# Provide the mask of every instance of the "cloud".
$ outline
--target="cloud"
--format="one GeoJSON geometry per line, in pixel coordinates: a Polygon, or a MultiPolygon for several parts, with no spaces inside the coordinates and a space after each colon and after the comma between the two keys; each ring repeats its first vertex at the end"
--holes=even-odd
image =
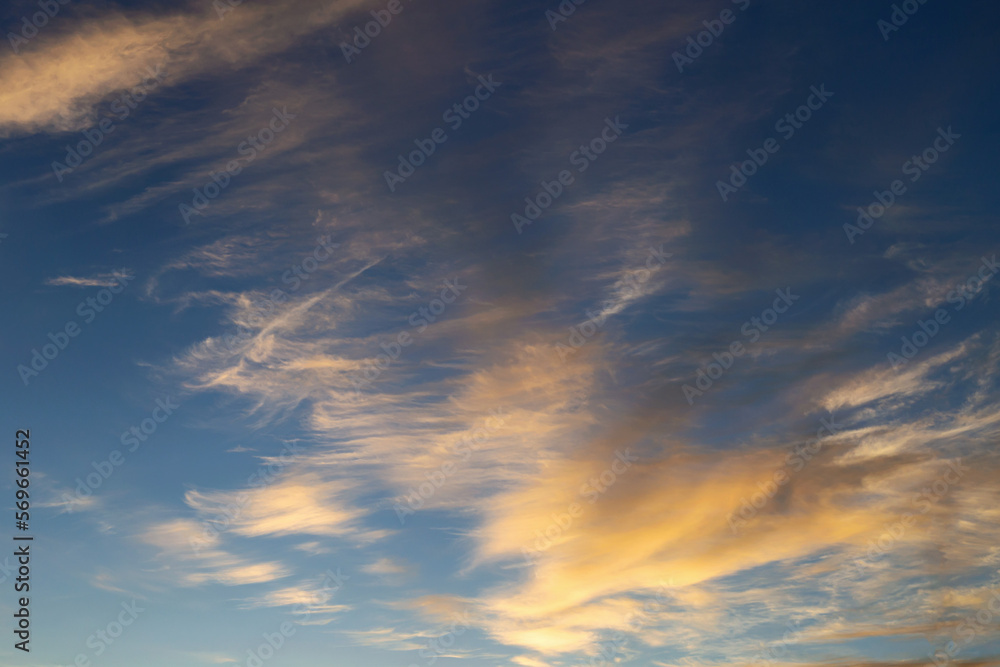
{"type": "Polygon", "coordinates": [[[291,607],[290,611],[298,616],[296,622],[303,625],[326,625],[333,621],[336,616],[353,609],[351,605],[330,603],[331,598],[335,595],[335,591],[326,590],[321,583],[312,582],[301,585],[286,587],[268,592],[264,595],[244,600],[241,605],[241,609],[278,608],[291,607]]]}
{"type": "MultiPolygon", "coordinates": [[[[599,449],[607,458],[575,456],[544,476],[526,479],[516,488],[492,496],[476,535],[479,562],[506,560],[526,574],[521,582],[499,586],[478,599],[484,627],[501,643],[521,646],[550,657],[593,650],[603,628],[630,632],[628,620],[638,610],[637,596],[652,595],[661,581],[679,606],[667,609],[662,623],[673,623],[671,634],[646,628],[634,638],[651,646],[675,645],[691,631],[693,643],[717,641],[718,621],[708,620],[737,607],[734,586],[753,573],[778,564],[784,581],[803,575],[800,585],[816,585],[808,574],[820,557],[826,573],[844,569],[906,511],[917,513],[923,506],[918,494],[935,484],[949,462],[938,451],[965,451],[991,470],[996,466],[981,456],[996,429],[994,401],[954,414],[939,413],[907,424],[906,434],[887,433],[911,442],[907,448],[880,448],[881,464],[862,466],[859,461],[872,462],[870,453],[858,458],[846,454],[872,448],[849,427],[826,445],[842,455],[819,457],[791,480],[739,535],[733,534],[726,519],[787,464],[788,446],[723,456],[668,442],[647,445],[627,438],[644,430],[626,429],[599,449]],[[611,462],[611,444],[656,454],[638,462],[590,506],[585,494],[596,488],[600,470],[611,462]],[[573,504],[583,508],[571,518],[573,504]]],[[[1000,491],[985,470],[968,479],[947,500],[929,506],[927,518],[894,539],[892,559],[905,564],[874,588],[872,580],[884,575],[875,567],[849,587],[855,600],[906,590],[901,578],[936,576],[923,554],[931,550],[955,551],[948,570],[969,571],[988,546],[961,530],[955,504],[968,489],[1000,491]]],[[[929,360],[919,373],[950,369],[958,376],[975,367],[963,384],[976,384],[976,376],[992,377],[993,367],[980,364],[983,351],[961,344],[929,360]]],[[[896,386],[848,377],[828,395],[842,396],[853,387],[867,387],[866,399],[847,401],[856,406],[900,393],[896,386]]],[[[761,588],[752,599],[792,617],[808,595],[804,590],[785,603],[775,601],[773,588],[761,588]]],[[[917,633],[920,628],[941,627],[930,604],[922,624],[883,629],[883,635],[917,633]]],[[[813,611],[815,622],[825,624],[847,600],[829,600],[829,610],[813,611]]],[[[880,423],[892,424],[906,406],[895,405],[879,415],[880,423]]],[[[977,514],[991,503],[979,496],[962,510],[977,514]]],[[[862,410],[855,417],[862,423],[872,417],[862,410]]],[[[727,655],[740,655],[737,639],[727,655]]],[[[851,624],[856,629],[863,619],[856,614],[851,624]]],[[[843,406],[841,398],[825,404],[843,406]]]]}
{"type": "Polygon", "coordinates": [[[319,30],[361,3],[345,0],[319,7],[312,3],[290,0],[285,2],[241,6],[221,20],[208,5],[201,13],[105,13],[98,17],[84,15],[68,30],[60,32],[50,28],[25,54],[7,54],[0,58],[0,136],[25,133],[78,131],[95,124],[97,105],[112,96],[137,85],[149,76],[147,68],[163,67],[167,86],[176,86],[194,77],[229,73],[291,46],[302,35],[319,30]]]}
{"type": "Polygon", "coordinates": [[[296,545],[295,548],[308,554],[313,556],[326,554],[331,552],[330,548],[322,546],[321,542],[315,541],[309,541],[311,542],[306,542],[296,545]]]}
{"type": "MultiPolygon", "coordinates": [[[[44,284],[52,286],[94,287],[105,287],[112,286],[118,283],[118,278],[116,274],[110,274],[106,273],[80,277],[68,276],[62,276],[46,279],[44,284]]],[[[118,273],[129,279],[134,277],[132,273],[124,269],[118,273]]]]}
{"type": "Polygon", "coordinates": [[[269,582],[286,577],[291,573],[284,565],[275,561],[255,561],[235,555],[221,548],[221,541],[218,535],[206,531],[205,525],[186,519],[172,519],[152,524],[143,530],[140,535],[142,542],[159,548],[161,558],[168,558],[177,571],[176,578],[181,585],[194,586],[215,582],[230,586],[269,582]]]}
{"type": "Polygon", "coordinates": [[[133,592],[114,585],[113,581],[117,581],[117,577],[109,571],[101,571],[94,575],[90,581],[91,585],[98,589],[130,596],[135,598],[144,599],[144,597],[133,592]]]}
{"type": "Polygon", "coordinates": [[[412,641],[416,639],[425,639],[427,635],[420,633],[406,632],[393,627],[378,627],[364,630],[350,631],[343,632],[355,645],[375,647],[387,650],[398,651],[412,651],[426,648],[425,644],[412,641]]]}
{"type": "Polygon", "coordinates": [[[243,276],[252,275],[260,271],[260,262],[265,249],[275,244],[276,239],[244,235],[235,235],[221,238],[209,244],[197,248],[166,265],[164,272],[174,270],[196,270],[207,276],[243,276]]]}
{"type": "MultiPolygon", "coordinates": [[[[897,543],[893,556],[906,565],[893,573],[874,568],[856,581],[847,579],[818,603],[816,577],[838,571],[905,510],[911,494],[931,481],[954,448],[978,451],[994,424],[991,398],[978,387],[995,371],[990,349],[975,337],[931,355],[898,373],[882,366],[811,375],[791,368],[781,414],[768,416],[784,428],[766,439],[748,438],[746,451],[723,451],[704,444],[688,406],[623,390],[607,369],[622,365],[614,337],[596,337],[565,358],[554,347],[568,335],[563,325],[537,321],[554,300],[539,298],[512,302],[472,301],[425,331],[420,357],[399,356],[374,391],[357,394],[350,381],[385,340],[406,328],[405,314],[423,301],[387,285],[378,290],[353,284],[340,293],[310,294],[258,330],[251,344],[237,355],[222,355],[210,340],[179,362],[196,373],[198,385],[248,398],[250,407],[285,405],[303,408],[314,443],[281,491],[232,523],[234,532],[243,536],[320,535],[349,540],[364,534],[370,515],[354,508],[376,492],[397,504],[448,462],[457,470],[417,509],[468,517],[473,524],[459,538],[469,550],[463,576],[497,565],[510,575],[464,602],[437,595],[438,600],[391,606],[420,615],[469,606],[478,627],[497,643],[529,652],[523,658],[541,664],[571,655],[592,655],[606,630],[629,634],[632,652],[642,646],[692,651],[713,642],[752,662],[746,639],[776,618],[812,611],[804,643],[834,641],[838,614],[872,590],[899,586],[905,571],[928,576],[920,554],[950,543],[956,569],[968,568],[985,543],[934,528],[952,521],[949,503],[938,505],[897,543]],[[803,415],[824,415],[832,409],[844,430],[758,514],[746,531],[734,536],[727,518],[784,464],[790,448],[802,443],[796,431],[803,415]],[[966,391],[972,387],[972,402],[960,412],[913,418],[909,411],[939,391],[966,391]],[[591,504],[586,493],[626,448],[640,459],[591,504]],[[466,458],[459,444],[498,407],[505,421],[466,458]],[[637,634],[631,621],[661,591],[667,602],[637,634]],[[574,502],[584,509],[567,530],[559,526],[574,502]],[[361,313],[368,326],[387,333],[358,336],[361,313]],[[515,324],[534,318],[533,327],[510,334],[515,324]],[[936,440],[950,444],[938,453],[927,446],[936,440]],[[449,369],[435,378],[425,375],[427,368],[449,369]],[[635,406],[659,399],[655,411],[635,406]],[[775,590],[776,570],[787,584],[775,590]]],[[[615,290],[624,269],[647,246],[644,239],[593,275],[592,303],[615,290]]],[[[420,633],[408,634],[392,626],[353,633],[351,640],[364,645],[413,651],[420,633]]],[[[208,517],[238,492],[188,494],[191,507],[208,517]]],[[[940,627],[930,615],[917,624],[894,618],[883,633],[910,636],[919,629],[940,627]]],[[[803,354],[794,336],[773,340],[769,355],[803,354]]],[[[399,571],[388,556],[365,567],[371,573],[399,571]]],[[[667,265],[652,294],[669,287],[674,265],[667,265]]],[[[410,286],[424,288],[435,281],[426,274],[410,277],[410,286]]],[[[243,304],[231,310],[232,321],[244,321],[243,304]]],[[[571,307],[559,313],[573,323],[571,307]]]]}
{"type": "Polygon", "coordinates": [[[184,655],[194,660],[209,664],[224,664],[237,663],[240,661],[222,652],[185,652],[184,655]]]}
{"type": "MultiPolygon", "coordinates": [[[[284,472],[277,481],[266,486],[245,491],[209,492],[189,491],[185,497],[187,504],[199,513],[207,517],[233,516],[229,529],[236,534],[247,536],[310,535],[336,536],[350,533],[363,513],[344,504],[344,498],[353,485],[342,481],[326,480],[314,472],[284,472]]],[[[364,536],[371,537],[378,534],[365,532],[364,536]]]]}
{"type": "MultiPolygon", "coordinates": [[[[392,508],[453,469],[416,507],[436,527],[446,525],[463,591],[458,597],[428,573],[427,590],[404,589],[386,609],[442,622],[466,608],[489,639],[519,652],[515,664],[537,667],[595,655],[608,630],[630,635],[629,653],[643,645],[692,656],[725,650],[732,665],[753,663],[751,639],[768,638],[778,620],[803,622],[802,644],[820,653],[830,643],[877,635],[905,638],[942,629],[937,609],[956,613],[981,599],[980,591],[934,584],[937,577],[976,573],[991,563],[995,499],[989,461],[969,489],[957,489],[893,546],[892,566],[876,564],[854,578],[833,576],[868,547],[946,460],[982,453],[997,429],[985,336],[930,351],[898,374],[854,352],[853,344],[881,339],[908,314],[939,302],[957,269],[947,262],[926,273],[902,247],[880,259],[900,270],[883,290],[818,250],[804,252],[758,221],[722,235],[723,217],[697,195],[746,124],[768,118],[789,88],[785,75],[760,87],[760,73],[731,85],[736,104],[707,84],[694,91],[663,80],[663,44],[678,44],[706,17],[694,3],[641,27],[603,36],[609,9],[581,7],[571,29],[548,34],[538,59],[545,84],[514,93],[498,117],[531,126],[532,140],[500,130],[419,177],[454,181],[454,186],[411,188],[406,200],[370,199],[396,136],[367,138],[372,126],[410,135],[410,121],[391,114],[396,85],[373,101],[341,69],[282,65],[274,56],[310,30],[326,30],[351,6],[286,2],[262,6],[243,4],[225,17],[133,14],[105,22],[106,40],[79,45],[80,67],[103,58],[107,67],[24,108],[12,92],[0,125],[7,133],[67,131],[87,126],[101,102],[130,84],[142,56],[167,63],[166,101],[181,84],[225,82],[242,68],[261,63],[263,78],[219,108],[199,110],[165,139],[144,127],[141,142],[97,156],[86,188],[100,189],[171,166],[178,171],[108,205],[109,219],[122,219],[204,183],[274,99],[307,100],[322,112],[303,116],[267,157],[267,175],[211,205],[212,225],[193,231],[193,249],[174,253],[150,282],[148,296],[158,302],[217,310],[220,327],[178,356],[173,367],[188,388],[233,407],[261,432],[288,417],[306,430],[304,455],[263,487],[235,479],[185,494],[189,518],[160,522],[147,534],[186,585],[268,583],[294,574],[290,564],[235,554],[236,544],[265,549],[293,545],[299,558],[359,547],[362,572],[397,577],[410,569],[392,549],[415,534],[414,524],[398,525],[392,508]],[[508,213],[489,209],[481,185],[464,181],[477,161],[497,162],[498,147],[525,146],[502,172],[524,176],[528,191],[502,197],[517,202],[598,126],[613,93],[671,110],[670,127],[639,127],[633,107],[620,111],[636,127],[516,245],[491,227],[508,213]],[[740,322],[772,299],[774,286],[823,284],[833,275],[846,282],[832,294],[813,293],[734,370],[717,414],[697,412],[663,390],[683,369],[738,335],[740,322]],[[769,501],[742,534],[734,535],[727,520],[803,442],[801,423],[832,410],[846,426],[815,460],[769,501]],[[261,322],[254,310],[321,232],[335,233],[343,252],[261,322]],[[408,318],[454,275],[471,286],[465,299],[418,334],[408,318]],[[600,332],[566,356],[555,347],[595,308],[608,318],[600,332]],[[415,338],[370,386],[358,392],[354,381],[381,359],[401,331],[415,338]],[[640,458],[592,503],[587,494],[625,448],[640,458]],[[674,256],[636,290],[629,280],[659,245],[674,256]],[[202,538],[205,524],[225,527],[197,556],[169,551],[168,543],[202,538]],[[639,633],[630,622],[659,595],[665,600],[639,633]],[[234,349],[225,336],[238,329],[251,334],[234,349]],[[494,410],[504,414],[502,427],[485,428],[494,410]],[[574,502],[584,511],[562,527],[574,502]],[[889,613],[885,599],[912,613],[889,613]]],[[[430,632],[370,617],[347,636],[359,645],[398,650],[423,649],[430,632]]],[[[446,39],[437,54],[392,60],[438,106],[441,74],[430,67],[455,55],[446,39]]],[[[307,581],[244,599],[246,608],[280,608],[300,603],[312,593],[307,581]]],[[[379,45],[392,55],[417,53],[403,35],[379,45]]],[[[49,49],[59,63],[70,37],[52,32],[49,49]]],[[[9,92],[27,75],[0,68],[9,92]]],[[[32,76],[51,87],[41,64],[32,76]]]]}
{"type": "Polygon", "coordinates": [[[374,562],[367,565],[362,568],[364,572],[375,575],[382,576],[401,575],[410,572],[411,568],[402,563],[387,557],[383,557],[374,562]]]}

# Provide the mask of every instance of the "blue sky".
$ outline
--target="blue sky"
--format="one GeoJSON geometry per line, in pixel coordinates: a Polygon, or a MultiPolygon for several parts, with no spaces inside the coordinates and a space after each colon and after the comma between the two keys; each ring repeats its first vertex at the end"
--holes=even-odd
{"type": "MultiPolygon", "coordinates": [[[[997,437],[1000,354],[996,309],[998,97],[997,7],[987,2],[516,2],[67,2],[8,2],[0,11],[0,262],[7,286],[1,391],[5,428],[32,431],[32,652],[0,644],[2,666],[417,665],[568,667],[579,665],[1000,665],[997,437]]],[[[11,619],[17,599],[5,568],[0,610],[11,619]]],[[[0,484],[13,512],[14,483],[0,484]]]]}

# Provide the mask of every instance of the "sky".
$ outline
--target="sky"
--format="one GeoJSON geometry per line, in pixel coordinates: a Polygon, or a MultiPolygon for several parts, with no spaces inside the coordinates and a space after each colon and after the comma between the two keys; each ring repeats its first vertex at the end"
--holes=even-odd
{"type": "MultiPolygon", "coordinates": [[[[161,1],[15,0],[0,11],[0,264],[4,288],[0,398],[5,434],[28,430],[30,527],[8,523],[1,539],[30,535],[30,592],[15,592],[18,541],[0,550],[3,667],[320,667],[849,666],[1000,665],[1000,386],[997,300],[1000,8],[986,0],[694,1],[215,0],[161,1]],[[30,652],[12,631],[24,595],[30,595],[30,652]]],[[[15,513],[17,447],[7,443],[0,494],[15,513]]]]}

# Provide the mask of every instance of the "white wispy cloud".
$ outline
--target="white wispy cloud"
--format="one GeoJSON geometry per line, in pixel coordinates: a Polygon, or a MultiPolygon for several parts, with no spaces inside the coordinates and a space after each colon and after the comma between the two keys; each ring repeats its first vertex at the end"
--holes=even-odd
{"type": "Polygon", "coordinates": [[[236,555],[222,548],[220,535],[207,530],[206,524],[186,519],[171,519],[153,523],[144,528],[140,536],[142,541],[159,549],[161,557],[169,559],[175,568],[177,582],[188,587],[213,582],[233,586],[274,581],[288,576],[291,572],[287,567],[277,561],[256,561],[236,555]]]}
{"type": "MultiPolygon", "coordinates": [[[[102,273],[88,276],[60,276],[46,279],[44,284],[52,286],[95,287],[106,287],[118,284],[119,281],[116,275],[111,273],[102,273]]],[[[128,279],[134,278],[134,273],[124,269],[118,273],[128,279]]]]}

